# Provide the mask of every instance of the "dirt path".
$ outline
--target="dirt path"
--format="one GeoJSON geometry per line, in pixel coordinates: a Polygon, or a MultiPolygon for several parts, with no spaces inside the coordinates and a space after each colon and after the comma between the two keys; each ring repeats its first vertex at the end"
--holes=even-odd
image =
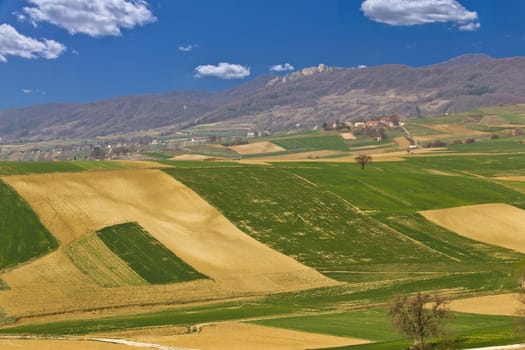
{"type": "Polygon", "coordinates": [[[70,349],[87,350],[129,350],[130,347],[164,350],[195,350],[193,349],[183,348],[135,341],[123,339],[101,338],[60,337],[46,337],[24,336],[0,336],[0,348],[3,350],[17,350],[21,349],[44,350],[66,350],[70,349]]]}

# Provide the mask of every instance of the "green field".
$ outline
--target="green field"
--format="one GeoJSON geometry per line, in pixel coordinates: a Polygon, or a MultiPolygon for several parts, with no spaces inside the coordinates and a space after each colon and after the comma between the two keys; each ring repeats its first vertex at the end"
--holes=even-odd
{"type": "MultiPolygon", "coordinates": [[[[332,314],[278,318],[269,320],[255,321],[254,323],[261,325],[295,330],[371,340],[379,342],[365,345],[343,347],[337,349],[388,349],[405,348],[411,343],[401,337],[393,328],[386,309],[372,309],[332,314]]],[[[480,346],[488,346],[498,344],[519,342],[519,337],[516,333],[517,317],[479,315],[460,313],[453,313],[445,324],[445,338],[458,349],[480,346]]]]}
{"type": "Polygon", "coordinates": [[[44,227],[37,216],[26,202],[9,186],[0,180],[0,270],[22,263],[50,252],[58,247],[58,243],[48,230],[44,227]]]}
{"type": "Polygon", "coordinates": [[[108,227],[97,232],[98,236],[111,251],[124,261],[139,275],[145,280],[152,284],[162,284],[182,282],[205,278],[205,276],[196,271],[170,251],[154,238],[150,235],[136,223],[126,223],[108,227]]]}
{"type": "MultiPolygon", "coordinates": [[[[448,297],[515,292],[525,267],[525,254],[467,239],[426,220],[418,211],[487,203],[507,203],[525,209],[525,183],[497,180],[499,176],[524,175],[525,157],[516,138],[501,138],[450,147],[460,155],[406,155],[403,162],[372,161],[363,171],[354,163],[277,163],[257,166],[228,162],[173,161],[159,158],[159,163],[172,166],[163,171],[190,187],[248,235],[344,284],[331,287],[224,301],[131,314],[124,313],[90,319],[29,323],[0,328],[0,333],[47,334],[81,334],[159,326],[191,326],[202,323],[236,320],[294,330],[368,339],[377,343],[346,347],[353,350],[406,349],[410,343],[393,330],[385,307],[395,296],[424,291],[441,292],[448,297]],[[494,154],[479,156],[468,152],[494,154]]],[[[77,267],[102,286],[113,287],[173,283],[206,278],[172,253],[137,224],[127,223],[102,229],[95,235],[109,249],[104,254],[91,236],[66,248],[82,248],[73,255],[67,251],[77,267]],[[96,263],[98,258],[106,260],[99,270],[90,268],[85,262],[96,263]],[[113,269],[113,255],[127,265],[119,270],[113,269]]],[[[447,324],[447,338],[456,349],[516,343],[521,341],[515,330],[516,318],[455,313],[447,324]]],[[[283,153],[322,150],[348,151],[347,146],[337,134],[308,133],[263,138],[287,148],[283,153]]],[[[123,163],[101,162],[73,162],[69,163],[0,163],[0,174],[41,173],[59,171],[101,170],[124,167],[123,163]]],[[[413,120],[413,132],[429,132],[425,125],[457,121],[471,128],[490,128],[479,123],[486,110],[475,113],[413,120]]],[[[15,210],[13,225],[33,225],[25,218],[35,214],[22,202],[30,213],[15,210]]],[[[519,111],[509,111],[509,115],[501,115],[506,122],[522,120],[519,111]]],[[[14,205],[1,201],[0,213],[8,213],[14,205]]],[[[10,188],[0,183],[0,195],[10,188]]],[[[13,220],[0,217],[0,230],[3,222],[13,220]]],[[[12,198],[19,197],[11,190],[12,198]]],[[[35,233],[30,227],[26,232],[35,233]]]]}
{"type": "Polygon", "coordinates": [[[487,139],[478,141],[474,143],[458,145],[449,145],[448,147],[455,151],[464,153],[465,152],[501,153],[509,152],[516,153],[525,153],[525,136],[521,137],[512,137],[500,138],[492,140],[487,139]],[[521,140],[524,143],[520,143],[521,140]]]}
{"type": "Polygon", "coordinates": [[[277,138],[272,138],[268,140],[282,147],[288,151],[301,152],[321,150],[327,150],[348,151],[348,147],[339,135],[331,134],[308,133],[304,134],[300,134],[296,135],[284,136],[277,138]]]}
{"type": "Polygon", "coordinates": [[[124,169],[135,168],[131,165],[120,162],[108,161],[75,161],[73,162],[0,162],[0,176],[12,175],[29,174],[51,173],[56,172],[70,172],[93,171],[101,170],[124,169]]]}
{"type": "MultiPolygon", "coordinates": [[[[468,240],[431,223],[416,213],[420,210],[442,208],[470,204],[499,202],[524,203],[524,194],[489,181],[471,176],[449,176],[430,174],[415,164],[408,162],[392,163],[372,163],[364,172],[354,164],[291,164],[262,168],[248,167],[192,169],[169,169],[165,171],[192,188],[221,211],[242,230],[262,242],[338,280],[352,283],[390,281],[390,291],[381,293],[393,295],[392,291],[415,291],[414,285],[429,289],[450,288],[456,287],[474,291],[509,290],[515,287],[516,277],[525,257],[518,253],[468,240]],[[418,273],[407,276],[409,271],[418,273]]],[[[373,292],[368,291],[369,297],[374,298],[373,292]]]]}

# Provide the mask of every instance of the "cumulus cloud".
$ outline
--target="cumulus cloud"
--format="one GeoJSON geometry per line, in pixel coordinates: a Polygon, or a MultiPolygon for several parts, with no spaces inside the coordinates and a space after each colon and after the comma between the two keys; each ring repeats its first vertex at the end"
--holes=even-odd
{"type": "Polygon", "coordinates": [[[233,64],[222,62],[217,65],[200,65],[195,68],[195,78],[210,77],[216,77],[216,78],[229,80],[232,79],[241,79],[250,76],[250,67],[246,67],[238,64],[233,64]]]}
{"type": "Polygon", "coordinates": [[[478,22],[472,22],[474,23],[470,23],[462,25],[459,26],[459,30],[464,31],[477,31],[480,27],[480,23],[478,22]]]}
{"type": "Polygon", "coordinates": [[[182,45],[178,47],[178,50],[184,52],[189,52],[193,50],[199,46],[197,45],[190,44],[185,46],[182,45]]]}
{"type": "Polygon", "coordinates": [[[19,33],[15,28],[8,24],[0,24],[0,62],[7,62],[7,56],[16,56],[28,59],[42,58],[49,59],[57,59],[67,48],[62,44],[53,40],[44,39],[40,40],[25,36],[19,33]]]}
{"type": "Polygon", "coordinates": [[[458,24],[460,30],[477,30],[480,26],[477,13],[474,11],[469,11],[456,0],[364,0],[361,5],[361,9],[365,15],[372,20],[378,22],[396,26],[406,26],[429,23],[443,22],[453,22],[458,24]]]}
{"type": "Polygon", "coordinates": [[[33,90],[29,89],[22,89],[22,91],[21,89],[22,93],[27,94],[32,94],[33,92],[33,90]]]}
{"type": "Polygon", "coordinates": [[[63,28],[67,30],[70,34],[75,34],[82,33],[93,37],[112,36],[120,36],[122,28],[129,29],[156,21],[156,17],[152,13],[149,8],[148,3],[144,0],[27,0],[31,5],[23,9],[31,22],[35,24],[39,22],[48,22],[63,28]]]}
{"type": "Polygon", "coordinates": [[[283,64],[274,65],[270,67],[270,71],[279,72],[292,71],[295,69],[291,64],[287,63],[283,64]]]}

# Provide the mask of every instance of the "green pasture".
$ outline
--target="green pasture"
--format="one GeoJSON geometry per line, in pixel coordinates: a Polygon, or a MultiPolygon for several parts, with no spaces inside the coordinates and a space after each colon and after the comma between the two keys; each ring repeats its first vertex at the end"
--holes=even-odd
{"type": "Polygon", "coordinates": [[[348,151],[348,147],[339,135],[333,134],[321,134],[318,133],[314,134],[303,134],[270,139],[271,142],[282,147],[288,151],[301,152],[323,150],[327,150],[348,151]]]}
{"type": "Polygon", "coordinates": [[[511,290],[516,287],[516,281],[525,257],[519,253],[469,240],[433,224],[415,212],[422,210],[483,203],[501,202],[525,203],[524,194],[485,179],[466,175],[449,176],[432,174],[411,161],[390,163],[372,163],[363,171],[354,164],[297,163],[281,164],[270,167],[251,167],[186,169],[176,168],[164,170],[196,191],[245,232],[267,245],[308,265],[337,280],[353,283],[379,281],[389,281],[391,291],[399,287],[409,291],[413,286],[405,283],[408,279],[422,288],[433,289],[458,287],[474,291],[499,290],[511,290]]]}
{"type": "MultiPolygon", "coordinates": [[[[341,347],[336,349],[365,349],[369,350],[376,349],[401,349],[409,346],[410,342],[394,330],[386,309],[369,309],[340,313],[278,318],[252,322],[259,325],[345,337],[364,339],[372,341],[374,343],[353,346],[341,347]]],[[[445,331],[442,339],[434,339],[435,343],[442,341],[452,345],[457,349],[480,346],[487,346],[499,344],[519,342],[520,338],[517,332],[518,317],[480,315],[461,313],[450,313],[450,318],[445,321],[445,331]]]]}
{"type": "MultiPolygon", "coordinates": [[[[45,254],[52,251],[58,247],[58,243],[52,235],[42,224],[37,216],[28,204],[9,186],[0,180],[0,270],[22,263],[45,254]]],[[[2,283],[0,283],[1,290],[2,283]]]]}
{"type": "Polygon", "coordinates": [[[97,232],[98,236],[110,250],[128,264],[134,271],[148,282],[154,284],[162,284],[189,281],[203,278],[207,278],[192,268],[145,231],[142,227],[135,223],[125,223],[105,228],[97,232]]]}

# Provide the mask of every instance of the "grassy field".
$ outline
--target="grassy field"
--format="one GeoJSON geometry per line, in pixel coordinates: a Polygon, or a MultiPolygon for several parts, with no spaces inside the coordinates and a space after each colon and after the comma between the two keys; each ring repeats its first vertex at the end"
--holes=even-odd
{"type": "MultiPolygon", "coordinates": [[[[409,343],[392,329],[384,307],[394,296],[422,291],[438,291],[449,296],[516,291],[518,280],[525,266],[525,255],[467,239],[426,220],[417,211],[486,203],[506,203],[525,208],[525,185],[515,182],[495,180],[497,176],[522,175],[525,168],[525,154],[520,154],[517,139],[502,139],[454,146],[453,150],[463,155],[409,156],[402,162],[371,162],[364,171],[352,163],[277,163],[267,166],[255,166],[232,163],[158,161],[173,167],[164,171],[191,188],[215,207],[239,228],[259,241],[345,284],[340,286],[273,295],[247,301],[235,301],[91,319],[30,324],[0,329],[0,333],[57,334],[83,334],[105,331],[172,325],[189,327],[196,324],[232,320],[250,320],[263,317],[257,324],[311,332],[369,339],[378,343],[354,346],[347,349],[389,349],[406,348],[409,343]],[[468,152],[492,152],[490,156],[464,155],[468,152]]],[[[78,267],[101,285],[109,287],[135,285],[126,280],[132,271],[141,282],[136,285],[170,283],[206,278],[174,255],[136,224],[129,223],[106,228],[91,236],[70,246],[79,249],[69,255],[78,267]],[[85,264],[90,261],[107,261],[111,258],[120,259],[123,270],[114,271],[93,269],[85,264]],[[107,251],[99,248],[102,241],[107,251]]],[[[516,318],[456,313],[448,324],[448,335],[458,349],[512,343],[520,340],[515,332],[516,318]]],[[[292,152],[324,149],[347,150],[347,146],[337,135],[313,133],[266,138],[292,152]]],[[[96,170],[114,166],[105,162],[87,162],[81,166],[75,162],[7,166],[0,162],[0,172],[7,174],[39,172],[96,170]]],[[[442,124],[444,120],[437,116],[434,121],[415,120],[415,128],[424,133],[427,124],[442,124]]],[[[479,123],[482,117],[454,115],[449,121],[470,119],[483,129],[489,127],[479,123]]],[[[503,117],[506,122],[522,120],[517,111],[503,117]]]]}
{"type": "Polygon", "coordinates": [[[308,133],[309,134],[302,134],[280,137],[267,140],[282,147],[288,151],[301,152],[321,150],[328,150],[347,151],[348,147],[339,135],[331,134],[322,134],[316,133],[312,134],[308,133]]]}
{"type": "Polygon", "coordinates": [[[162,245],[162,244],[150,235],[136,223],[126,223],[105,228],[97,232],[97,235],[111,251],[125,262],[139,275],[145,280],[152,284],[162,284],[189,281],[203,278],[207,278],[195,270],[162,245]]]}
{"type": "Polygon", "coordinates": [[[120,162],[108,161],[75,161],[73,162],[0,162],[0,176],[12,175],[29,174],[49,173],[58,172],[69,172],[92,171],[100,170],[123,169],[135,168],[131,165],[120,162]]]}
{"type": "Polygon", "coordinates": [[[134,271],[123,261],[112,252],[108,248],[100,239],[96,234],[90,234],[70,244],[66,249],[66,253],[78,269],[91,278],[95,282],[104,287],[114,287],[134,285],[147,285],[148,283],[134,271]]]}
{"type": "Polygon", "coordinates": [[[502,138],[491,140],[487,139],[478,141],[470,144],[452,145],[447,146],[455,151],[459,152],[463,152],[473,153],[477,152],[490,153],[521,153],[525,153],[525,136],[520,137],[512,137],[502,138]],[[524,143],[520,143],[521,140],[524,143]]]}
{"type": "Polygon", "coordinates": [[[443,208],[473,204],[500,202],[520,202],[525,200],[523,194],[511,190],[486,180],[469,176],[448,176],[430,173],[417,168],[408,166],[403,162],[393,162],[389,163],[371,163],[364,172],[354,164],[336,164],[296,167],[289,166],[290,171],[316,184],[322,188],[333,192],[341,196],[363,210],[388,213],[411,213],[422,210],[443,208]]]}
{"type": "Polygon", "coordinates": [[[48,230],[44,227],[30,206],[10,187],[0,180],[0,270],[5,268],[14,266],[45,254],[57,248],[58,243],[48,230]]]}
{"type": "MultiPolygon", "coordinates": [[[[256,324],[302,331],[315,332],[339,336],[360,338],[377,341],[377,343],[339,348],[337,349],[391,349],[407,347],[410,343],[394,330],[385,309],[372,309],[333,314],[279,318],[259,321],[255,321],[256,324]]],[[[453,313],[445,324],[445,338],[458,349],[469,347],[484,346],[506,343],[514,343],[520,340],[516,331],[517,317],[476,315],[460,313],[453,313]]]]}
{"type": "Polygon", "coordinates": [[[474,290],[511,289],[515,286],[515,279],[524,258],[521,254],[468,240],[429,222],[414,212],[419,210],[489,202],[523,202],[525,198],[521,193],[486,180],[470,176],[449,176],[429,174],[417,166],[400,163],[371,163],[364,172],[353,164],[294,164],[262,168],[245,167],[239,168],[169,169],[165,171],[189,186],[219,209],[240,228],[260,241],[338,280],[355,283],[392,280],[391,289],[410,290],[413,286],[400,280],[409,280],[428,289],[454,287],[474,290]],[[408,271],[421,273],[407,276],[408,271]],[[490,283],[479,283],[479,279],[490,283]]]}

